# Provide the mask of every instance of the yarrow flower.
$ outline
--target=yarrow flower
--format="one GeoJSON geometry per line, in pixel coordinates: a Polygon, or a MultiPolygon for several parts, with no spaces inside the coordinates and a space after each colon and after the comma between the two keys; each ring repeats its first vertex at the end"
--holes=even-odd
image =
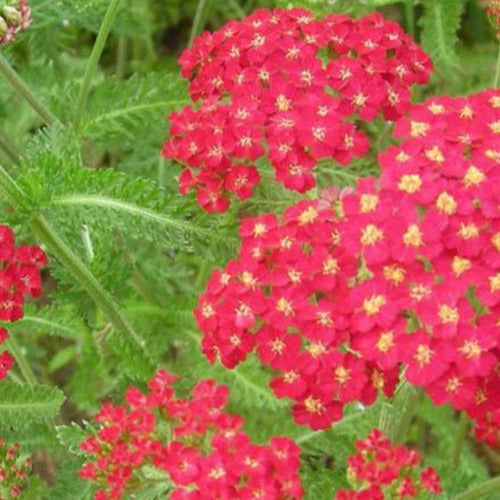
{"type": "Polygon", "coordinates": [[[365,440],[359,440],[356,444],[357,454],[348,458],[348,479],[353,488],[352,490],[341,490],[336,493],[336,500],[379,500],[397,498],[426,498],[430,495],[439,495],[442,491],[440,478],[435,469],[431,467],[422,470],[419,466],[422,460],[417,451],[408,449],[401,445],[395,445],[378,430],[374,428],[365,440]]]}
{"type": "Polygon", "coordinates": [[[400,366],[404,365],[407,380],[425,389],[437,404],[449,403],[490,427],[498,421],[499,381],[499,295],[500,235],[498,182],[500,102],[500,92],[491,90],[468,98],[435,98],[413,109],[409,117],[398,121],[395,135],[406,140],[381,155],[382,179],[361,179],[354,193],[346,192],[329,207],[325,199],[301,202],[287,210],[281,220],[272,213],[243,221],[239,229],[242,242],[238,259],[213,274],[194,314],[204,335],[202,344],[205,355],[213,362],[218,357],[227,368],[233,368],[255,350],[261,362],[276,372],[270,384],[277,396],[294,400],[292,411],[297,422],[319,430],[342,418],[343,405],[355,400],[370,405],[380,393],[391,396],[399,379],[400,366]]]}
{"type": "Polygon", "coordinates": [[[10,499],[20,497],[27,484],[27,480],[32,468],[31,460],[22,458],[19,453],[19,445],[16,443],[8,446],[4,438],[0,436],[0,498],[10,499]]]}
{"type": "Polygon", "coordinates": [[[200,381],[193,389],[189,399],[175,397],[173,383],[178,378],[165,371],[160,371],[148,382],[149,392],[143,393],[133,386],[126,391],[126,405],[118,407],[106,402],[94,419],[100,428],[96,434],[87,438],[81,445],[82,450],[94,458],[80,470],[80,476],[96,483],[100,488],[95,495],[95,500],[116,499],[147,485],[148,474],[153,473],[157,485],[163,474],[169,498],[176,500],[232,498],[236,499],[267,498],[289,500],[302,498],[302,489],[298,475],[300,449],[292,440],[282,437],[272,437],[267,445],[254,445],[243,431],[243,419],[224,411],[228,396],[228,388],[209,380],[200,381]]]}
{"type": "Polygon", "coordinates": [[[31,24],[31,11],[28,5],[28,0],[2,0],[0,3],[0,47],[12,41],[21,29],[25,29],[31,24]]]}
{"type": "Polygon", "coordinates": [[[410,382],[424,387],[436,404],[449,403],[459,410],[464,410],[478,422],[477,435],[498,446],[500,434],[498,410],[500,399],[500,196],[496,186],[500,180],[500,91],[491,90],[463,98],[435,97],[413,108],[409,116],[399,120],[394,135],[403,142],[397,147],[392,147],[380,156],[382,188],[417,206],[423,217],[421,224],[427,219],[440,234],[439,241],[443,251],[435,255],[428,255],[427,272],[420,275],[413,285],[415,298],[413,309],[425,331],[406,349],[407,377],[410,382]]]}
{"type": "MultiPolygon", "coordinates": [[[[46,256],[38,246],[16,246],[14,233],[10,228],[4,225],[0,225],[0,322],[13,322],[21,319],[23,312],[24,296],[30,296],[35,297],[39,295],[41,290],[41,268],[47,264],[46,256]]],[[[14,361],[12,356],[4,350],[0,355],[0,380],[6,376],[14,361]]],[[[8,332],[0,327],[0,345],[8,338],[8,332]]]]}
{"type": "Polygon", "coordinates": [[[260,178],[257,166],[260,158],[267,158],[275,170],[276,179],[287,188],[303,193],[316,184],[312,171],[320,160],[333,160],[344,165],[368,152],[369,140],[356,121],[372,121],[380,112],[387,120],[394,120],[407,111],[410,105],[410,86],[427,82],[431,71],[431,60],[396,23],[384,20],[377,12],[359,20],[340,15],[332,15],[316,20],[311,12],[301,9],[257,10],[241,21],[231,21],[215,33],[203,33],[181,57],[182,74],[189,82],[190,97],[199,104],[171,114],[170,138],[164,145],[164,155],[187,165],[179,178],[181,194],[195,189],[199,204],[209,211],[224,212],[229,206],[228,194],[232,193],[239,199],[247,199],[260,178]]]}

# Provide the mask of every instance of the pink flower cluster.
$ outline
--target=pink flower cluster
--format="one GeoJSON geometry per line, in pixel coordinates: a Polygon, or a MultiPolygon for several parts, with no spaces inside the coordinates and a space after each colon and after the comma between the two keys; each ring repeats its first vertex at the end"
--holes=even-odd
{"type": "Polygon", "coordinates": [[[20,497],[26,486],[27,479],[31,471],[32,466],[31,459],[21,460],[19,456],[19,447],[17,443],[7,447],[4,437],[0,437],[0,500],[6,500],[20,497]]]}
{"type": "Polygon", "coordinates": [[[116,499],[147,485],[147,474],[140,475],[147,467],[156,469],[155,480],[159,479],[158,472],[165,472],[165,485],[170,484],[169,497],[174,500],[190,500],[267,498],[289,500],[302,498],[302,489],[298,474],[300,450],[294,442],[285,437],[273,437],[267,445],[254,445],[243,431],[243,419],[224,412],[229,390],[211,380],[200,381],[192,391],[190,399],[176,398],[172,384],[177,379],[166,371],[159,371],[148,384],[149,391],[146,395],[134,387],[129,388],[126,395],[127,406],[115,406],[106,402],[95,418],[100,428],[96,435],[86,439],[80,447],[95,458],[83,467],[80,473],[81,477],[96,482],[100,487],[95,496],[95,500],[116,499]]]}
{"type": "Polygon", "coordinates": [[[478,422],[477,434],[497,446],[500,436],[500,194],[498,187],[500,180],[500,91],[491,90],[464,98],[434,97],[425,103],[414,107],[408,117],[400,120],[396,127],[395,136],[404,141],[397,147],[393,147],[380,156],[382,188],[401,197],[403,203],[416,204],[423,224],[426,220],[439,235],[440,253],[430,257],[417,282],[419,295],[413,308],[424,331],[423,336],[406,353],[406,358],[415,357],[427,346],[430,354],[429,362],[418,367],[410,366],[406,374],[408,380],[424,387],[436,404],[450,403],[457,409],[464,410],[478,422]]]}
{"type": "Polygon", "coordinates": [[[242,221],[240,232],[242,242],[238,259],[213,274],[194,314],[203,333],[203,350],[212,362],[217,357],[230,369],[255,350],[262,363],[275,371],[271,384],[276,396],[293,399],[293,413],[296,421],[318,430],[341,418],[343,405],[356,400],[369,405],[380,391],[390,397],[399,379],[400,365],[405,365],[405,378],[426,390],[437,404],[450,403],[479,421],[482,437],[488,424],[490,442],[495,442],[499,428],[500,346],[499,310],[500,298],[500,193],[496,188],[500,174],[500,91],[490,91],[465,98],[435,98],[413,109],[409,117],[399,121],[395,134],[406,141],[380,155],[381,179],[361,179],[355,191],[346,193],[333,207],[323,200],[303,201],[288,209],[281,220],[273,213],[242,221]]]}
{"type": "Polygon", "coordinates": [[[365,440],[359,440],[356,444],[357,454],[349,458],[348,478],[354,489],[337,491],[336,500],[384,500],[384,498],[416,498],[423,494],[426,499],[429,494],[438,495],[442,492],[441,481],[436,471],[431,467],[421,471],[418,467],[422,459],[417,451],[408,449],[400,445],[394,445],[377,429],[373,429],[365,440]]]}
{"type": "Polygon", "coordinates": [[[28,4],[28,0],[7,0],[9,1],[4,1],[0,7],[0,47],[12,41],[21,29],[26,29],[31,23],[31,10],[28,4]]]}
{"type": "Polygon", "coordinates": [[[215,33],[205,33],[196,39],[192,48],[185,51],[180,60],[183,76],[190,81],[189,91],[193,100],[202,102],[198,107],[188,106],[170,116],[171,125],[170,136],[164,147],[164,155],[187,165],[180,177],[180,189],[183,194],[194,188],[199,203],[208,211],[224,212],[229,205],[228,192],[240,199],[249,198],[260,177],[255,163],[261,158],[267,158],[275,170],[276,179],[289,189],[304,193],[316,183],[312,172],[318,161],[328,159],[347,165],[354,157],[362,157],[369,150],[369,140],[355,121],[372,121],[380,112],[387,120],[395,120],[410,107],[410,87],[416,83],[427,83],[432,67],[429,58],[396,23],[384,20],[377,12],[358,20],[336,14],[317,20],[310,11],[299,9],[257,10],[241,21],[231,21],[215,33]]]}
{"type": "MultiPolygon", "coordinates": [[[[15,246],[15,237],[13,231],[5,225],[0,225],[0,321],[7,322],[13,322],[19,320],[23,314],[24,295],[35,297],[39,295],[41,287],[41,268],[47,264],[47,260],[42,250],[36,246],[15,246]]],[[[5,378],[14,360],[8,352],[4,351],[0,355],[0,379],[5,378]]],[[[0,345],[8,338],[8,332],[0,327],[0,345]]]]}

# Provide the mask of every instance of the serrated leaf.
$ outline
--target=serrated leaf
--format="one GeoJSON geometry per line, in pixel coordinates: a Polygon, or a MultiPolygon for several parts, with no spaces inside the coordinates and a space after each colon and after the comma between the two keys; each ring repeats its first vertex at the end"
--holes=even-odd
{"type": "Polygon", "coordinates": [[[31,386],[25,385],[21,385],[7,381],[3,381],[0,385],[0,425],[5,427],[9,426],[16,427],[20,425],[24,426],[42,419],[54,417],[58,412],[65,398],[64,394],[58,388],[42,385],[31,386]]]}
{"type": "Polygon", "coordinates": [[[74,422],[69,425],[60,426],[56,426],[56,436],[60,443],[73,454],[79,456],[87,456],[81,449],[80,445],[89,435],[89,430],[90,424],[87,424],[87,429],[80,426],[74,422]]]}
{"type": "Polygon", "coordinates": [[[448,79],[450,76],[449,70],[456,69],[459,67],[459,58],[456,51],[456,47],[458,40],[457,34],[461,25],[462,15],[466,0],[421,0],[424,7],[424,14],[421,19],[422,31],[422,46],[431,57],[438,71],[445,73],[448,79]]]}

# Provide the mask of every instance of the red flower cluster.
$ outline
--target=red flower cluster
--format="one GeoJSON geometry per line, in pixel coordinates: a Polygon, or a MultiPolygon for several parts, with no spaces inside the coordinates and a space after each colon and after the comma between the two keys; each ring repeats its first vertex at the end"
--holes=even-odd
{"type": "Polygon", "coordinates": [[[19,447],[17,443],[7,447],[4,437],[0,437],[0,500],[6,500],[19,497],[26,486],[27,478],[31,472],[31,459],[21,460],[19,456],[19,447]]]}
{"type": "Polygon", "coordinates": [[[226,367],[233,368],[255,349],[262,363],[278,372],[271,384],[276,396],[294,399],[293,413],[297,422],[323,429],[342,417],[342,406],[350,401],[373,402],[379,391],[391,396],[399,377],[399,364],[406,364],[405,378],[426,389],[437,403],[448,402],[491,425],[500,397],[499,303],[500,228],[499,193],[495,186],[499,179],[499,92],[489,91],[466,99],[436,98],[414,109],[410,118],[399,121],[396,131],[400,138],[408,132],[411,138],[381,155],[382,175],[379,186],[374,179],[361,179],[355,192],[347,192],[332,209],[325,200],[302,202],[287,210],[281,222],[273,213],[243,221],[240,228],[242,243],[238,259],[213,274],[194,314],[204,335],[203,350],[211,361],[218,356],[226,367]]]}
{"type": "Polygon", "coordinates": [[[228,498],[237,499],[266,498],[291,500],[302,498],[302,489],[298,475],[300,449],[294,442],[284,437],[273,437],[267,446],[253,444],[243,430],[243,419],[223,411],[228,398],[228,389],[210,380],[200,381],[192,391],[190,400],[175,397],[173,384],[176,378],[167,372],[159,371],[148,384],[149,393],[145,394],[134,387],[129,388],[126,395],[127,406],[116,406],[106,403],[94,419],[101,426],[97,434],[88,438],[80,445],[84,451],[95,456],[94,461],[85,464],[79,476],[96,482],[100,487],[95,496],[96,500],[117,499],[127,492],[136,491],[147,484],[146,469],[156,468],[155,479],[157,483],[162,470],[165,474],[165,485],[171,485],[170,498],[176,500],[213,499],[228,498]]]}
{"type": "Polygon", "coordinates": [[[2,2],[0,9],[0,47],[12,41],[21,29],[25,29],[31,24],[31,10],[28,5],[28,0],[9,0],[6,2],[2,2]]]}
{"type": "Polygon", "coordinates": [[[382,500],[386,498],[415,498],[422,494],[426,495],[439,495],[442,491],[439,475],[431,466],[422,471],[417,468],[421,461],[421,458],[417,451],[408,449],[400,445],[393,445],[378,429],[374,429],[365,440],[359,440],[356,444],[357,454],[349,458],[348,480],[353,486],[354,490],[339,490],[336,495],[336,500],[382,500]]]}
{"type": "MultiPolygon", "coordinates": [[[[47,264],[47,260],[42,250],[35,246],[15,246],[15,237],[13,231],[5,225],[0,225],[0,321],[7,322],[13,322],[19,320],[23,314],[24,295],[35,297],[39,295],[41,287],[41,276],[40,269],[47,264]]],[[[8,372],[13,362],[13,357],[5,351],[0,354],[0,379],[4,378],[8,372]]],[[[0,327],[0,345],[8,338],[8,332],[0,327]]]]}
{"type": "Polygon", "coordinates": [[[500,39],[500,0],[489,0],[487,7],[487,15],[493,28],[495,29],[497,37],[500,39]]]}
{"type": "Polygon", "coordinates": [[[440,252],[426,253],[425,269],[412,279],[415,297],[412,309],[418,319],[422,333],[406,350],[404,358],[408,365],[406,376],[410,382],[423,386],[437,405],[447,402],[479,421],[478,434],[493,444],[498,444],[500,435],[500,261],[500,192],[497,187],[500,180],[500,91],[491,90],[464,98],[439,97],[413,108],[409,117],[399,120],[394,135],[405,140],[400,146],[391,148],[380,157],[382,188],[401,198],[402,202],[416,205],[421,215],[418,224],[424,244],[429,242],[429,231],[439,235],[440,252]]]}
{"type": "Polygon", "coordinates": [[[300,9],[259,10],[241,21],[231,21],[215,33],[205,33],[196,39],[193,48],[186,50],[180,60],[183,76],[190,81],[190,94],[193,100],[201,100],[201,107],[188,107],[171,115],[171,136],[164,146],[164,155],[187,165],[180,178],[180,189],[183,194],[194,188],[199,202],[207,211],[224,212],[229,204],[227,193],[234,193],[238,199],[248,198],[260,178],[255,163],[264,155],[276,170],[276,179],[290,189],[304,193],[316,183],[312,172],[318,161],[330,158],[344,165],[368,152],[369,144],[367,137],[355,124],[355,118],[370,122],[381,112],[386,119],[394,120],[409,109],[411,84],[427,82],[432,65],[428,57],[396,23],[384,20],[377,12],[359,20],[335,14],[316,21],[312,12],[300,9]]]}

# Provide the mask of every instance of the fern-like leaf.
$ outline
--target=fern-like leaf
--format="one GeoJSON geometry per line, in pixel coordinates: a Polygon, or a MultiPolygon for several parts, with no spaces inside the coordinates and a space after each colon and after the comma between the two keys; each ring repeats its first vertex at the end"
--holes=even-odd
{"type": "Polygon", "coordinates": [[[0,425],[4,427],[15,427],[28,425],[41,419],[54,417],[58,412],[65,398],[63,393],[58,388],[42,385],[32,386],[22,385],[7,381],[3,381],[0,385],[0,425]]]}

